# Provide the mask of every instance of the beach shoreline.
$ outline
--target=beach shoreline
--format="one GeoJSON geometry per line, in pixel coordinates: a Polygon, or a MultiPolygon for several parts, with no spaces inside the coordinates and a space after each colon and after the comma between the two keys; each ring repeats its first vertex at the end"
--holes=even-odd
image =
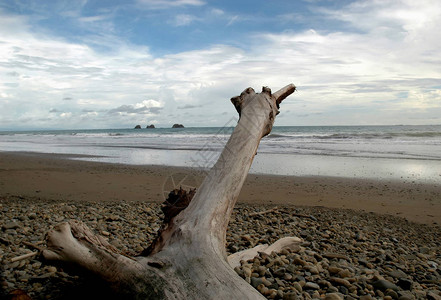
{"type": "MultiPolygon", "coordinates": [[[[38,200],[53,200],[63,202],[88,201],[141,201],[159,203],[163,201],[170,190],[181,185],[185,188],[198,187],[207,173],[202,170],[183,167],[144,165],[130,165],[83,161],[72,155],[35,153],[31,152],[0,152],[0,198],[22,198],[38,200]]],[[[409,221],[432,225],[441,225],[441,186],[416,182],[402,182],[390,180],[379,180],[316,176],[312,177],[304,177],[273,175],[249,174],[237,202],[245,204],[267,205],[320,206],[331,208],[340,208],[391,215],[405,218],[409,221]]]]}

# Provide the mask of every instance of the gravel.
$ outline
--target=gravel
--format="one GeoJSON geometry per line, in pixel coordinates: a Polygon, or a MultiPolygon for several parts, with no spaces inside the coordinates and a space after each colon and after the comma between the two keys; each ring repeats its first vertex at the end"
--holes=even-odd
{"type": "MultiPolygon", "coordinates": [[[[279,206],[277,210],[260,215],[254,213],[268,210],[274,207],[261,205],[237,205],[232,215],[228,232],[226,249],[230,253],[250,248],[263,243],[272,243],[285,236],[299,236],[304,240],[300,248],[271,255],[262,254],[236,268],[237,273],[269,299],[441,299],[441,227],[412,223],[402,218],[348,210],[310,207],[279,206]]],[[[81,299],[112,298],[112,294],[101,284],[74,270],[46,264],[39,255],[29,254],[45,247],[44,237],[47,231],[56,224],[71,219],[80,219],[127,255],[137,255],[152,242],[162,220],[159,204],[134,202],[59,202],[10,197],[0,199],[0,297],[20,292],[34,299],[81,299]],[[16,261],[11,260],[27,253],[28,258],[16,261]]]]}

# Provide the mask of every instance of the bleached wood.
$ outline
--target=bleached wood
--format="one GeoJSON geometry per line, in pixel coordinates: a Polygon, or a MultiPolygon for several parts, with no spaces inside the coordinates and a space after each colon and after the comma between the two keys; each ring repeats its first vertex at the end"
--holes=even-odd
{"type": "Polygon", "coordinates": [[[29,253],[15,257],[11,258],[11,262],[14,262],[23,260],[37,255],[39,253],[37,252],[31,252],[29,253]]]}
{"type": "Polygon", "coordinates": [[[280,239],[271,245],[265,244],[258,245],[253,248],[237,252],[228,256],[228,262],[233,269],[241,264],[241,261],[246,261],[254,258],[260,253],[264,253],[269,255],[273,252],[279,253],[281,250],[288,249],[293,250],[298,247],[299,247],[302,242],[302,239],[295,237],[285,237],[280,239]]]}
{"type": "Polygon", "coordinates": [[[274,207],[274,208],[263,211],[251,213],[249,215],[250,217],[257,216],[262,216],[262,215],[278,211],[278,207],[274,207]]]}
{"type": "MultiPolygon", "coordinates": [[[[217,162],[210,171],[188,206],[176,216],[172,218],[161,233],[161,242],[155,244],[149,256],[133,258],[122,256],[103,238],[94,234],[83,223],[75,221],[59,225],[47,234],[48,249],[43,252],[46,259],[71,263],[96,274],[107,281],[119,292],[125,291],[130,298],[149,299],[262,299],[262,295],[238,275],[229,264],[225,250],[227,226],[234,206],[258,148],[261,138],[270,133],[281,101],[296,90],[294,85],[288,85],[272,95],[270,88],[264,87],[261,93],[257,93],[251,88],[246,89],[240,96],[231,99],[240,116],[239,121],[217,162]]],[[[289,244],[285,241],[277,245],[264,248],[274,251],[289,244]]]]}

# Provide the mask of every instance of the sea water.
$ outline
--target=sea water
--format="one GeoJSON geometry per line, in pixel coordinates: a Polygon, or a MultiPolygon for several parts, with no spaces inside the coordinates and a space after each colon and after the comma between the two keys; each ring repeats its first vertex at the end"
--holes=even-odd
{"type": "MultiPolygon", "coordinates": [[[[250,173],[303,176],[326,176],[398,180],[441,184],[441,124],[431,126],[290,126],[274,127],[270,135],[262,139],[250,173]]],[[[142,165],[162,165],[209,168],[214,164],[234,129],[233,124],[227,124],[223,127],[132,129],[13,131],[0,131],[0,151],[19,151],[78,155],[75,159],[115,163],[142,165]]]]}

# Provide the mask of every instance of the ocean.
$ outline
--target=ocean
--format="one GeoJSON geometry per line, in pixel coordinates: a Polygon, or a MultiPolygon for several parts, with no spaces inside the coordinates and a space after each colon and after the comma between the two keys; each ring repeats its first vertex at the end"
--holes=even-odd
{"type": "MultiPolygon", "coordinates": [[[[262,140],[250,172],[257,174],[289,175],[300,176],[325,176],[408,181],[441,184],[441,124],[431,126],[284,126],[274,127],[271,134],[262,140]]],[[[73,159],[139,165],[162,165],[209,168],[214,164],[236,125],[231,122],[224,127],[206,127],[174,129],[168,128],[144,129],[59,130],[33,131],[0,131],[0,151],[17,151],[64,154],[74,154],[73,159]]]]}

